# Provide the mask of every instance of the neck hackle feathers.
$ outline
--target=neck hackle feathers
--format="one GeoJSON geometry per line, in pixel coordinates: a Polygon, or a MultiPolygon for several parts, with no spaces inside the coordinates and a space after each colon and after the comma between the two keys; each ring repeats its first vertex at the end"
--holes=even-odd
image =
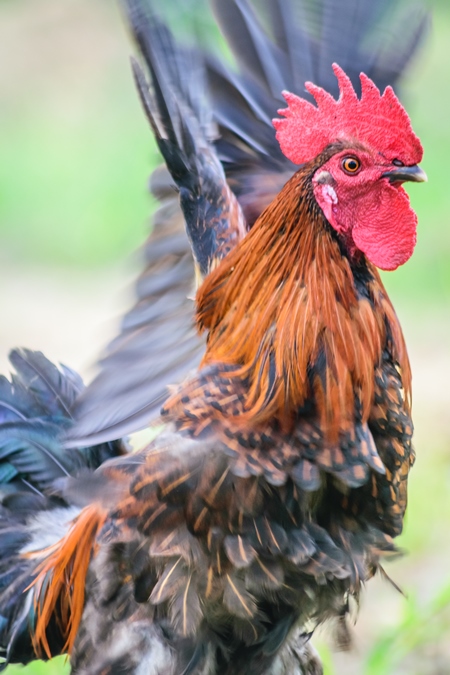
{"type": "MultiPolygon", "coordinates": [[[[197,295],[197,318],[199,327],[210,331],[203,366],[221,364],[229,366],[226,374],[248,382],[245,410],[234,422],[264,426],[276,418],[286,432],[295,421],[297,412],[311,396],[315,399],[322,431],[335,437],[354,417],[355,391],[361,404],[363,422],[367,420],[373,398],[373,372],[380,359],[387,331],[394,335],[398,359],[404,371],[408,371],[407,357],[397,320],[375,269],[371,270],[371,301],[358,297],[349,262],[344,258],[313,197],[307,179],[312,169],[309,163],[291,179],[244,239],[205,280],[197,295]],[[311,213],[315,226],[311,227],[311,213]]],[[[325,157],[319,157],[314,164],[319,165],[325,157]]]]}
{"type": "Polygon", "coordinates": [[[412,129],[409,117],[390,86],[381,95],[379,90],[369,77],[361,73],[361,96],[359,100],[348,76],[337,64],[333,64],[333,70],[338,80],[340,95],[337,101],[323,89],[309,82],[305,83],[305,88],[315,99],[317,107],[303,98],[289,92],[282,92],[289,106],[277,112],[286,119],[274,119],[273,122],[282,152],[292,161],[297,164],[307,162],[324,150],[329,145],[337,141],[348,140],[366,144],[382,154],[390,161],[397,159],[406,165],[415,165],[421,161],[423,153],[420,141],[412,129]]]}

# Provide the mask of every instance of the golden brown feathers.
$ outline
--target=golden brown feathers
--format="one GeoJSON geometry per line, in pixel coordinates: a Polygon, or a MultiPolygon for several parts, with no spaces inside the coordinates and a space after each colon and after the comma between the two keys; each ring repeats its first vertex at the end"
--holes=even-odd
{"type": "MultiPolygon", "coordinates": [[[[233,421],[242,427],[250,424],[261,427],[275,419],[286,433],[292,430],[298,412],[308,399],[314,399],[322,430],[330,439],[336,439],[340,431],[353,424],[356,404],[361,410],[361,421],[365,423],[369,416],[374,394],[374,370],[380,362],[382,351],[388,339],[393,342],[394,354],[403,372],[405,390],[409,398],[410,383],[409,366],[400,326],[376,269],[363,261],[355,264],[366,264],[371,280],[368,291],[361,292],[356,283],[354,270],[314,199],[309,178],[325,158],[320,156],[290,179],[278,196],[263,213],[247,236],[206,279],[197,295],[199,329],[209,329],[207,349],[202,365],[222,364],[227,367],[227,375],[246,388],[245,407],[233,421]]],[[[218,410],[211,410],[212,417],[220,417],[218,410]]]]}

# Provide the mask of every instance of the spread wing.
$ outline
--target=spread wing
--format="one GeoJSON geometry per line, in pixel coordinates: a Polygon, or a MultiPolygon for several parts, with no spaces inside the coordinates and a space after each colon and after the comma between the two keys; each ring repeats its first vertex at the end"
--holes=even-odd
{"type": "Polygon", "coordinates": [[[136,283],[136,303],[123,319],[120,334],[110,343],[100,364],[100,373],[79,398],[73,411],[78,423],[69,433],[70,445],[78,444],[77,438],[117,438],[144,427],[156,416],[167,395],[167,385],[178,381],[199,364],[203,351],[203,342],[197,334],[193,320],[193,297],[195,290],[194,269],[191,250],[185,231],[184,221],[170,175],[163,166],[152,175],[151,190],[161,204],[154,215],[152,232],[143,249],[144,269],[136,283]]]}
{"type": "Polygon", "coordinates": [[[150,0],[129,0],[124,4],[131,30],[148,68],[152,86],[150,91],[141,72],[135,66],[135,75],[146,112],[163,156],[173,175],[160,168],[152,179],[152,191],[162,204],[154,216],[154,228],[144,248],[145,268],[136,283],[136,304],[124,318],[120,334],[109,346],[100,364],[100,373],[79,399],[74,412],[79,424],[71,430],[71,444],[109,440],[143,428],[156,416],[167,395],[167,386],[181,380],[200,360],[204,347],[193,326],[194,267],[179,200],[186,216],[186,225],[198,271],[203,275],[241,236],[241,217],[232,197],[236,196],[249,228],[297,168],[281,154],[271,122],[278,108],[285,105],[280,93],[284,88],[301,94],[307,79],[337,95],[331,64],[336,61],[346,70],[358,91],[360,71],[367,73],[380,88],[397,83],[426,29],[428,17],[420,8],[388,0],[372,3],[361,0],[322,0],[312,3],[307,0],[269,0],[257,6],[246,0],[211,0],[214,13],[234,55],[235,65],[225,64],[212,55],[180,48],[152,13],[150,0]],[[178,186],[179,196],[172,188],[173,181],[178,186]]]}
{"type": "Polygon", "coordinates": [[[238,202],[227,184],[222,166],[210,142],[214,127],[202,84],[203,68],[193,51],[177,49],[168,30],[141,3],[129,1],[125,4],[129,23],[150,77],[150,87],[139,64],[133,60],[133,72],[143,107],[168,170],[159,168],[152,177],[152,190],[162,203],[154,218],[153,231],[145,247],[146,269],[137,282],[138,303],[125,317],[120,335],[109,347],[99,375],[77,402],[74,413],[80,423],[68,435],[69,446],[99,439],[116,438],[146,426],[158,413],[168,394],[168,385],[177,383],[200,362],[204,344],[194,329],[192,298],[195,292],[195,281],[205,275],[245,234],[245,223],[238,202]],[[191,79],[188,89],[183,75],[186,68],[191,79]]]}

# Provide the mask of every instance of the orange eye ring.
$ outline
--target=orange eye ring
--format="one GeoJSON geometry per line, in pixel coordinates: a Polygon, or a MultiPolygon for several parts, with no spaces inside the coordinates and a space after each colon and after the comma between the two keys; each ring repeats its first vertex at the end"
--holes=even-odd
{"type": "Polygon", "coordinates": [[[342,159],[342,168],[348,175],[353,175],[357,173],[361,167],[361,163],[359,159],[353,156],[347,156],[342,159]]]}

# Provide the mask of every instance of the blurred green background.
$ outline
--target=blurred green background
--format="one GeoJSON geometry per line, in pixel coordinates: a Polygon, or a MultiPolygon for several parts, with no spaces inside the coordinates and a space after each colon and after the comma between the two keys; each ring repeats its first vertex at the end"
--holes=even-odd
{"type": "MultiPolygon", "coordinates": [[[[147,177],[158,159],[130,78],[128,57],[131,50],[116,5],[109,0],[0,0],[0,305],[3,313],[0,334],[0,367],[5,371],[7,350],[18,344],[44,350],[50,358],[64,361],[89,376],[92,363],[117,328],[115,318],[130,303],[129,280],[139,268],[139,259],[131,254],[145,238],[152,204],[146,190],[147,177]]],[[[384,278],[403,323],[410,350],[414,376],[414,409],[418,458],[410,479],[410,502],[404,534],[399,544],[408,554],[386,565],[388,573],[406,591],[406,600],[385,581],[376,578],[368,586],[355,630],[354,647],[350,653],[335,653],[331,634],[322,631],[315,639],[325,660],[327,675],[448,675],[450,671],[450,497],[450,202],[449,175],[450,135],[450,2],[435,2],[432,32],[406,78],[403,98],[425,148],[424,166],[430,183],[410,188],[411,201],[419,217],[419,240],[411,262],[384,278]]],[[[63,658],[50,664],[7,668],[7,675],[68,672],[63,658]]],[[[187,16],[190,3],[181,3],[187,16]]]]}

